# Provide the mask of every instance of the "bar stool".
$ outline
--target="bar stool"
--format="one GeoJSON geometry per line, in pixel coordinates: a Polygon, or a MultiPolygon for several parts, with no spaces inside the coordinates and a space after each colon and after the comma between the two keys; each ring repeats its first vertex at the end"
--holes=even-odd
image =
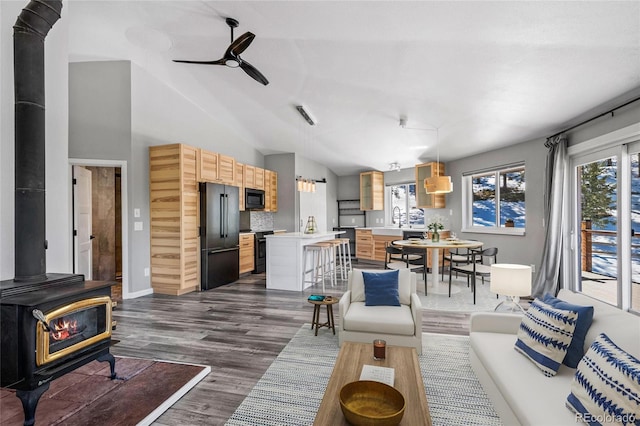
{"type": "Polygon", "coordinates": [[[334,269],[334,273],[337,281],[337,270],[340,269],[341,279],[343,280],[345,279],[343,258],[342,253],[342,242],[338,239],[331,239],[333,240],[322,241],[332,245],[332,251],[333,249],[332,257],[332,261],[333,265],[331,265],[334,269]]]}
{"type": "Polygon", "coordinates": [[[333,245],[325,242],[319,242],[317,243],[309,244],[304,246],[303,257],[303,267],[302,276],[303,288],[305,283],[311,283],[312,285],[316,285],[322,283],[323,291],[325,291],[325,278],[327,273],[331,273],[332,280],[331,281],[332,286],[335,286],[335,269],[331,267],[331,257],[333,254],[333,245]],[[311,268],[307,270],[308,256],[310,256],[311,268]],[[311,273],[311,279],[306,279],[307,274],[311,273]]]}
{"type": "Polygon", "coordinates": [[[352,270],[351,259],[350,244],[350,240],[347,238],[337,238],[333,240],[329,240],[335,245],[336,254],[339,261],[339,265],[341,277],[342,281],[348,278],[348,272],[352,270]]]}

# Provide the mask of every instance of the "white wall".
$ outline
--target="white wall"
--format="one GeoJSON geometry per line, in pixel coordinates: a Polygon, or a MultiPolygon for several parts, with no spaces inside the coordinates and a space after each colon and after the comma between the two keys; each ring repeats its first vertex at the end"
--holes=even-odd
{"type": "MultiPolygon", "coordinates": [[[[68,142],[68,24],[63,6],[62,19],[57,21],[45,40],[45,80],[46,136],[45,184],[46,192],[46,237],[48,244],[46,259],[48,272],[66,273],[71,271],[71,235],[69,174],[67,158],[68,142]]],[[[0,280],[12,279],[14,275],[14,116],[13,71],[13,25],[27,1],[4,1],[0,1],[0,77],[1,90],[0,103],[0,166],[0,280]]]]}

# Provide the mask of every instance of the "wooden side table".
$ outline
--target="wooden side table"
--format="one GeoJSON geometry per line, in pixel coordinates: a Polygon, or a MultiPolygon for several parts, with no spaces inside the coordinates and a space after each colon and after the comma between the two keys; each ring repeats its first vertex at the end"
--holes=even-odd
{"type": "Polygon", "coordinates": [[[312,300],[308,299],[308,302],[314,305],[313,317],[311,327],[312,331],[315,326],[315,336],[317,336],[319,328],[326,327],[332,330],[335,336],[335,327],[333,313],[333,305],[339,302],[339,298],[331,296],[326,296],[324,300],[320,301],[312,300]],[[321,306],[326,306],[327,312],[327,322],[321,323],[320,320],[320,314],[321,306]]]}

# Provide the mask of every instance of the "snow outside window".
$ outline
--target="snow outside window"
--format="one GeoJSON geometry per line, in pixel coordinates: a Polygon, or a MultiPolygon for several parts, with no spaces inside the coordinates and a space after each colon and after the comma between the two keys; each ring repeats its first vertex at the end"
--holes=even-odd
{"type": "Polygon", "coordinates": [[[463,214],[464,232],[502,233],[507,234],[524,235],[526,222],[525,195],[525,169],[524,164],[519,164],[497,169],[465,174],[463,180],[463,214]]]}

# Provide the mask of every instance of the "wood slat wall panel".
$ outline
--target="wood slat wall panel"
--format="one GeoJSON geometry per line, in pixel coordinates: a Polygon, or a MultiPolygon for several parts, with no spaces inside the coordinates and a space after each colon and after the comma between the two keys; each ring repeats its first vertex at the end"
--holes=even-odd
{"type": "Polygon", "coordinates": [[[151,269],[151,283],[155,293],[176,295],[195,290],[199,281],[198,255],[199,247],[197,222],[198,208],[198,195],[197,176],[198,154],[197,149],[182,144],[149,147],[150,174],[150,199],[151,269]]]}

